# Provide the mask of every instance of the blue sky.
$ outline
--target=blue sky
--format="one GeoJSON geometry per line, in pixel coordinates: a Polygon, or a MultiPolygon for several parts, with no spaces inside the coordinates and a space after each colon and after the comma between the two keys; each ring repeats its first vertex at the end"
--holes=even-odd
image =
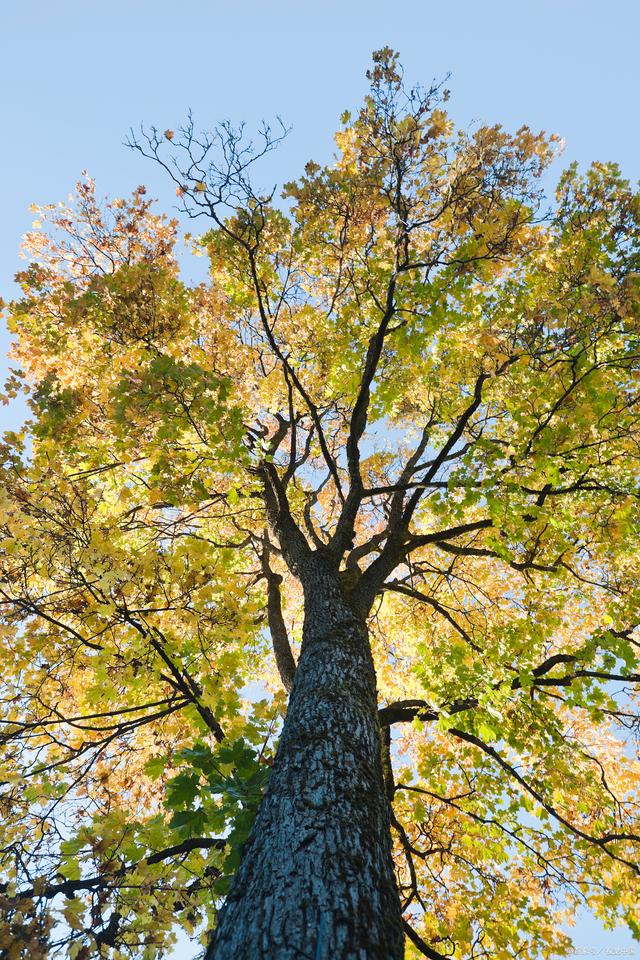
{"type": "MultiPolygon", "coordinates": [[[[32,222],[28,204],[64,199],[84,168],[97,179],[99,192],[121,196],[143,181],[167,208],[173,204],[172,190],[153,168],[122,145],[129,127],[144,122],[175,129],[191,107],[197,123],[205,126],[223,118],[252,123],[279,115],[294,129],[286,142],[264,165],[264,186],[293,179],[308,159],[328,160],[333,148],[331,136],[341,111],[358,103],[366,85],[364,74],[372,50],[387,44],[400,51],[408,79],[426,82],[450,73],[451,113],[460,124],[486,120],[514,128],[521,124],[558,133],[567,140],[562,164],[572,161],[616,160],[630,179],[640,178],[640,134],[638,128],[640,0],[452,0],[447,4],[421,0],[315,0],[245,0],[241,2],[157,0],[3,0],[0,12],[0,296],[11,297],[20,237],[32,222]]],[[[575,932],[576,957],[640,956],[640,947],[623,932],[603,933],[595,923],[583,919],[575,932]]],[[[0,376],[8,340],[0,322],[0,376]]],[[[0,410],[1,426],[10,426],[17,413],[0,410]]],[[[176,955],[187,959],[193,952],[181,948],[176,955]]]]}

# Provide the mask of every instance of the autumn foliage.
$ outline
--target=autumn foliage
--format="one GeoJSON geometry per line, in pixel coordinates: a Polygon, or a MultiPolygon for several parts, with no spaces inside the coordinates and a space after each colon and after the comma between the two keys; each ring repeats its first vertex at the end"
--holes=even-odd
{"type": "Polygon", "coordinates": [[[205,945],[238,864],[272,765],[300,647],[305,601],[290,536],[330,559],[355,610],[366,620],[374,657],[391,830],[409,957],[561,957],[572,947],[565,927],[584,905],[609,925],[624,921],[640,937],[637,914],[640,834],[638,738],[640,395],[640,200],[613,163],[564,171],[551,200],[541,190],[560,145],[555,137],[488,126],[459,132],[445,111],[446,91],[405,88],[395,55],[381,50],[371,71],[371,92],[355,115],[343,114],[333,163],[308,167],[280,196],[259,194],[248,175],[282,135],[265,126],[254,144],[226,124],[203,136],[193,128],[135,135],[131,145],[166,168],[184,213],[204,229],[185,241],[210,263],[206,281],[186,283],[175,251],[184,241],[179,222],[159,214],[141,186],[130,199],[100,203],[88,176],[67,203],[37,208],[18,299],[6,309],[15,344],[7,397],[27,393],[31,419],[0,446],[1,839],[0,950],[7,960],[20,958],[161,957],[179,929],[205,945]]]}

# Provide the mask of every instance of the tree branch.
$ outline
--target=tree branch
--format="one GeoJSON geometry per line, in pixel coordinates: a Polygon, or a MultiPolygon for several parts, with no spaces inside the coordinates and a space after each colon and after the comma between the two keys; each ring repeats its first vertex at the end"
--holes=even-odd
{"type": "MultiPolygon", "coordinates": [[[[142,866],[149,866],[182,854],[188,853],[195,849],[224,849],[227,843],[225,838],[191,838],[180,843],[155,853],[137,862],[123,866],[116,870],[106,873],[76,880],[68,880],[53,884],[46,884],[41,890],[35,885],[29,888],[24,888],[10,898],[14,902],[25,899],[34,899],[39,897],[49,899],[62,895],[68,898],[73,897],[77,892],[95,889],[107,889],[112,885],[112,881],[120,878],[142,866]]],[[[3,882],[0,886],[0,891],[6,896],[7,884],[3,882]]]]}
{"type": "Polygon", "coordinates": [[[281,596],[279,587],[282,582],[282,576],[274,572],[269,565],[269,544],[268,533],[265,537],[265,545],[261,556],[262,570],[267,583],[267,608],[268,622],[276,664],[285,690],[289,693],[292,687],[296,669],[296,665],[291,648],[282,612],[281,596]]]}

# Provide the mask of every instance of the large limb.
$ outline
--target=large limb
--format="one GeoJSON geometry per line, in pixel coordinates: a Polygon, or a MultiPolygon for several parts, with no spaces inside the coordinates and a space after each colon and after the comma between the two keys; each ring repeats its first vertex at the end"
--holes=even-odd
{"type": "MultiPolygon", "coordinates": [[[[474,734],[452,726],[448,732],[457,739],[477,747],[498,764],[504,772],[540,804],[547,813],[560,823],[571,833],[583,840],[601,849],[605,854],[640,874],[640,865],[611,849],[611,844],[628,841],[640,844],[640,835],[623,831],[605,833],[599,836],[590,833],[568,820],[555,806],[552,802],[545,798],[538,787],[532,785],[497,749],[474,734]]],[[[557,677],[547,676],[557,665],[575,662],[577,657],[567,654],[558,654],[550,657],[533,670],[533,681],[531,686],[567,686],[580,676],[590,676],[605,680],[614,680],[635,683],[640,682],[640,675],[622,675],[597,671],[576,670],[570,674],[557,677]]],[[[442,713],[424,701],[408,700],[394,703],[380,709],[379,714],[381,726],[385,727],[397,722],[405,722],[418,718],[424,721],[437,721],[442,713]]],[[[473,697],[458,701],[447,706],[447,714],[451,716],[476,708],[479,704],[478,698],[473,697]]],[[[510,686],[514,691],[522,687],[520,679],[515,677],[510,686]]],[[[588,758],[597,762],[593,756],[588,758]]]]}
{"type": "Polygon", "coordinates": [[[394,530],[389,531],[386,543],[380,554],[364,572],[353,594],[353,601],[359,611],[368,612],[376,596],[383,588],[388,577],[405,559],[412,549],[429,544],[439,544],[466,534],[491,527],[494,523],[489,517],[418,536],[411,536],[408,532],[408,523],[400,522],[394,530]]]}
{"type": "MultiPolygon", "coordinates": [[[[483,387],[486,381],[491,378],[489,374],[481,372],[476,379],[471,402],[466,406],[436,457],[431,461],[423,478],[423,485],[418,486],[405,501],[402,489],[396,493],[393,514],[388,525],[388,536],[385,545],[377,559],[368,567],[360,580],[356,602],[359,610],[368,611],[387,578],[404,559],[408,551],[407,542],[411,541],[412,547],[420,545],[409,534],[409,526],[424,493],[463,435],[472,417],[481,405],[483,398],[483,387]]],[[[468,529],[478,529],[492,525],[492,521],[488,519],[480,522],[480,526],[473,526],[468,529]]],[[[515,358],[509,358],[499,369],[495,375],[502,373],[515,358]]],[[[435,542],[432,535],[427,535],[425,542],[435,542]]]]}
{"type": "Polygon", "coordinates": [[[285,690],[290,694],[296,669],[296,664],[292,653],[285,622],[283,616],[280,589],[283,577],[272,569],[269,562],[270,553],[268,537],[266,535],[264,548],[261,557],[263,575],[267,583],[267,612],[269,628],[276,665],[285,690]]]}
{"type": "Polygon", "coordinates": [[[539,790],[526,780],[513,765],[508,762],[494,747],[488,744],[475,735],[456,728],[450,728],[449,732],[455,737],[478,748],[497,763],[508,776],[519,784],[522,789],[535,799],[546,812],[567,829],[571,833],[590,844],[598,847],[612,859],[627,866],[640,876],[640,865],[617,854],[609,848],[610,844],[627,840],[640,844],[640,835],[626,832],[612,832],[597,836],[589,833],[569,821],[550,801],[546,800],[539,790]]]}
{"type": "MultiPolygon", "coordinates": [[[[574,680],[584,677],[602,680],[608,682],[640,683],[640,674],[620,674],[607,671],[595,671],[584,669],[575,669],[570,673],[564,673],[559,676],[549,676],[550,672],[560,664],[575,664],[579,657],[575,654],[554,654],[533,669],[526,688],[568,687],[574,680]]],[[[410,722],[415,719],[423,721],[437,721],[442,712],[423,699],[409,699],[394,702],[379,709],[379,719],[382,727],[401,722],[410,722]]],[[[446,713],[450,716],[479,707],[478,697],[468,697],[452,702],[446,706],[446,713]]],[[[513,692],[523,689],[523,680],[517,675],[511,682],[510,687],[513,692]]],[[[627,631],[621,631],[618,635],[626,635],[627,631]]],[[[496,683],[495,689],[499,689],[501,685],[496,683]]]]}
{"type": "MultiPolygon", "coordinates": [[[[137,869],[160,863],[178,856],[185,855],[196,849],[224,849],[228,841],[223,838],[215,838],[195,837],[156,852],[140,860],[94,876],[83,877],[76,880],[65,880],[40,886],[26,887],[19,890],[8,899],[14,902],[38,898],[51,899],[61,895],[70,898],[81,892],[93,890],[107,890],[117,885],[116,882],[137,869]]],[[[7,884],[0,884],[0,892],[6,895],[7,884]]]]}
{"type": "Polygon", "coordinates": [[[284,486],[273,463],[263,462],[255,471],[262,481],[267,518],[270,526],[276,535],[283,556],[290,570],[301,580],[312,551],[305,537],[292,515],[284,486]]]}
{"type": "Polygon", "coordinates": [[[378,366],[389,325],[395,311],[395,276],[389,283],[382,317],[375,333],[369,341],[359,388],[352,412],[346,445],[347,465],[349,477],[349,490],[334,534],[329,545],[329,550],[337,559],[341,558],[345,550],[350,548],[353,543],[355,521],[363,496],[363,484],[360,469],[360,443],[367,424],[371,388],[378,366]]]}

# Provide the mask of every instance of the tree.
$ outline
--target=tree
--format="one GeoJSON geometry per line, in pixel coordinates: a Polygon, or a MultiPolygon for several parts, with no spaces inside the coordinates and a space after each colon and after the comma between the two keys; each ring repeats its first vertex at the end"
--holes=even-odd
{"type": "Polygon", "coordinates": [[[167,170],[185,213],[207,226],[191,245],[210,261],[207,281],[189,285],[178,275],[178,223],[155,214],[143,188],[101,207],[87,178],[70,204],[39,208],[19,299],[8,310],[18,364],[7,393],[28,392],[32,415],[24,431],[5,435],[1,514],[3,869],[1,945],[5,957],[161,957],[178,927],[200,938],[209,960],[385,958],[416,957],[559,957],[571,949],[562,925],[584,903],[610,925],[621,917],[640,935],[634,911],[638,890],[638,703],[640,391],[638,197],[613,163],[565,171],[550,205],[541,188],[559,141],[524,127],[510,135],[496,125],[455,132],[441,87],[406,89],[395,53],[375,53],[369,93],[357,115],[343,114],[334,164],[310,164],[279,201],[251,186],[250,170],[286,133],[264,126],[255,145],[227,124],[200,136],[190,120],[183,130],[132,134],[131,145],[167,170]]]}

